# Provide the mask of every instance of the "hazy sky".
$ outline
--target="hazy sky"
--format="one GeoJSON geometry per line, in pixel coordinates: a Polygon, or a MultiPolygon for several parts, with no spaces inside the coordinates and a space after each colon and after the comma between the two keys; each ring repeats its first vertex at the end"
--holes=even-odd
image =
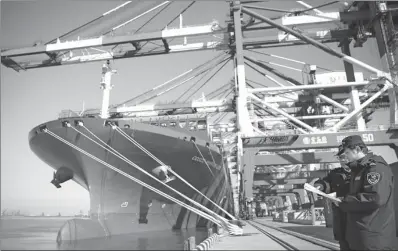
{"type": "MultiPolygon", "coordinates": [[[[44,122],[57,119],[60,111],[64,109],[80,110],[84,100],[86,107],[100,107],[102,94],[99,88],[102,62],[37,69],[18,73],[1,65],[1,208],[20,209],[36,213],[44,211],[51,213],[59,212],[66,213],[89,209],[89,201],[88,192],[73,182],[64,183],[62,189],[57,189],[50,183],[53,170],[32,153],[28,144],[28,132],[35,126],[44,122]]],[[[46,42],[98,16],[122,3],[122,1],[46,1],[1,1],[1,48],[12,48],[31,45],[37,41],[46,42]]],[[[119,71],[113,78],[114,88],[111,93],[111,102],[118,103],[128,99],[150,88],[160,84],[215,56],[219,52],[208,51],[129,59],[115,61],[112,66],[119,71]]],[[[267,52],[307,62],[335,70],[343,70],[343,64],[338,60],[311,46],[301,46],[296,48],[269,49],[267,52]]],[[[228,12],[227,3],[201,2],[195,4],[184,16],[184,24],[199,24],[210,23],[213,19],[219,20],[222,26],[228,12]]],[[[369,41],[365,48],[352,50],[353,55],[380,69],[380,64],[374,41],[369,41]]],[[[234,75],[230,64],[195,97],[198,98],[202,91],[206,93],[226,83],[234,75]]],[[[172,18],[189,3],[185,2],[174,3],[168,13],[156,20],[150,30],[157,29],[172,18]]],[[[125,20],[147,9],[152,3],[138,3],[112,21],[116,25],[118,20],[125,20]]],[[[300,7],[295,3],[284,3],[273,5],[280,8],[290,9],[300,7]]],[[[164,100],[172,100],[185,90],[181,90],[165,96],[164,100]]],[[[248,69],[247,74],[249,79],[265,81],[248,69]]],[[[301,80],[301,73],[279,70],[301,80]]],[[[264,59],[300,68],[300,66],[273,59],[264,59]]],[[[120,32],[130,31],[128,26],[120,32]]],[[[337,49],[336,45],[329,45],[337,49]]]]}

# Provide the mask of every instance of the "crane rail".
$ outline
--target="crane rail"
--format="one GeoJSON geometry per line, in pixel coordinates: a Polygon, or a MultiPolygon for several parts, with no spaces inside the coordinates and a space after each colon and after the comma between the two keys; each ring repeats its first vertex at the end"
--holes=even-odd
{"type": "Polygon", "coordinates": [[[292,236],[313,244],[320,247],[325,248],[328,250],[340,250],[340,249],[339,245],[323,240],[313,237],[302,234],[284,229],[272,226],[268,224],[261,223],[257,221],[248,221],[249,224],[258,230],[265,235],[266,235],[277,242],[281,245],[288,250],[301,250],[296,247],[295,246],[272,233],[271,233],[270,229],[273,230],[292,236]]]}

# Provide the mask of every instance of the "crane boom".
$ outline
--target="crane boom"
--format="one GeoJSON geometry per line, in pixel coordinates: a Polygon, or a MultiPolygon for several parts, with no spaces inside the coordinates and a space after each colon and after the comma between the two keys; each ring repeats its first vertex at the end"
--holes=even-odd
{"type": "MultiPolygon", "coordinates": [[[[117,36],[105,35],[99,37],[93,38],[70,41],[61,41],[58,38],[55,43],[15,49],[2,50],[1,55],[2,64],[17,71],[45,67],[109,60],[121,59],[125,58],[145,56],[201,50],[227,50],[231,45],[228,37],[233,36],[233,31],[223,28],[222,29],[216,21],[209,24],[194,26],[174,28],[172,29],[167,28],[159,31],[117,36]],[[174,39],[181,38],[185,41],[189,37],[193,38],[191,43],[180,43],[176,40],[172,45],[168,44],[174,39]],[[161,45],[157,48],[148,48],[147,43],[160,42],[161,45]],[[36,56],[34,62],[31,55],[44,55],[44,58],[38,60],[36,56]],[[16,59],[23,56],[23,59],[16,59]],[[119,45],[116,50],[115,45],[119,45]]],[[[264,32],[270,29],[270,27],[260,27],[256,28],[260,35],[256,37],[245,38],[243,45],[246,48],[265,48],[285,45],[295,45],[306,44],[292,36],[288,36],[282,32],[266,36],[264,32]]],[[[337,21],[340,17],[339,12],[332,12],[328,13],[324,13],[311,19],[306,16],[290,17],[284,17],[279,21],[286,26],[299,26],[305,28],[320,22],[325,23],[332,23],[337,21]]],[[[318,28],[318,30],[308,30],[310,37],[318,41],[325,43],[339,41],[340,39],[349,35],[349,30],[345,29],[336,30],[322,30],[318,28]]]]}

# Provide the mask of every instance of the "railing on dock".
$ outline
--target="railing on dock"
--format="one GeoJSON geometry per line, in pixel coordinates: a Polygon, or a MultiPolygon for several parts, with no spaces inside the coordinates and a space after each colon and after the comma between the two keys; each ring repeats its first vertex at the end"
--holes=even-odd
{"type": "Polygon", "coordinates": [[[273,215],[273,221],[282,222],[296,223],[299,224],[311,225],[315,222],[315,225],[326,224],[324,209],[323,207],[316,207],[314,208],[315,216],[315,221],[313,221],[313,214],[311,209],[306,209],[298,211],[292,210],[286,210],[279,212],[274,212],[273,215]]]}

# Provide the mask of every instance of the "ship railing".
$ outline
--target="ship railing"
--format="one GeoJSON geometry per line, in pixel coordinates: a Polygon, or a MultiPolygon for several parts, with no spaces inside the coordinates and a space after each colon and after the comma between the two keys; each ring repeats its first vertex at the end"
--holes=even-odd
{"type": "Polygon", "coordinates": [[[67,110],[63,110],[59,113],[58,118],[61,119],[66,118],[81,117],[81,112],[79,111],[67,110]]]}
{"type": "Polygon", "coordinates": [[[66,110],[62,110],[59,114],[58,118],[60,119],[65,118],[81,117],[90,116],[97,116],[100,114],[100,110],[96,109],[89,109],[82,111],[75,111],[68,109],[66,110]]]}

